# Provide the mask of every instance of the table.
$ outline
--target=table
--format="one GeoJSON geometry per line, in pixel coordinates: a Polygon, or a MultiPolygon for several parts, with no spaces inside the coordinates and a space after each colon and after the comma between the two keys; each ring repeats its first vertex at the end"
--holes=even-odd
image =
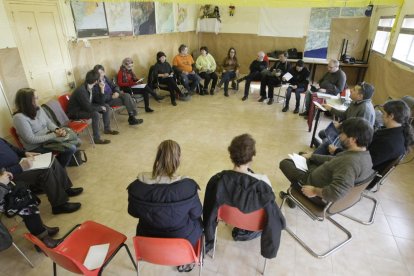
{"type": "Polygon", "coordinates": [[[196,32],[213,32],[217,34],[218,34],[220,29],[221,25],[220,21],[216,18],[205,18],[201,19],[198,19],[197,21],[197,25],[196,32]]]}
{"type": "Polygon", "coordinates": [[[344,104],[343,106],[341,99],[336,97],[333,97],[327,94],[326,96],[319,98],[317,93],[313,93],[312,95],[310,108],[309,110],[307,123],[308,123],[309,130],[308,128],[309,133],[312,129],[313,119],[315,116],[315,122],[312,134],[310,145],[311,149],[315,144],[315,139],[316,133],[320,118],[321,113],[326,111],[324,111],[319,108],[317,108],[313,102],[317,102],[321,104],[326,102],[333,106],[334,108],[339,110],[343,110],[347,108],[344,104]],[[316,115],[315,113],[316,110],[316,115]]]}
{"type": "MultiPolygon", "coordinates": [[[[312,58],[306,58],[306,57],[302,59],[304,63],[309,65],[310,77],[311,82],[313,83],[317,66],[323,65],[327,65],[330,61],[326,59],[312,58]]],[[[368,68],[368,63],[359,64],[352,64],[340,62],[340,66],[344,68],[354,68],[358,70],[357,73],[357,79],[356,84],[363,81],[365,77],[366,71],[368,68]]],[[[276,58],[269,57],[269,62],[275,62],[279,60],[276,58]]],[[[288,61],[292,63],[296,63],[299,59],[287,59],[288,61]]]]}

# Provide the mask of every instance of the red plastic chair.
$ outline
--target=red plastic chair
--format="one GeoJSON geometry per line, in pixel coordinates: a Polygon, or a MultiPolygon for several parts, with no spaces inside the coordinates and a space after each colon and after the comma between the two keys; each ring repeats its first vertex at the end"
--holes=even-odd
{"type": "Polygon", "coordinates": [[[20,140],[16,130],[14,127],[11,127],[9,131],[11,135],[12,136],[15,143],[20,149],[24,149],[24,147],[20,140]]]}
{"type": "MultiPolygon", "coordinates": [[[[95,147],[95,145],[92,134],[91,134],[89,129],[88,126],[90,123],[90,119],[82,119],[78,120],[71,120],[69,121],[67,126],[72,129],[75,133],[79,134],[83,132],[86,129],[92,145],[95,147]]],[[[58,97],[58,100],[63,110],[67,115],[68,111],[68,107],[70,96],[71,95],[67,93],[58,97]]]]}
{"type": "MultiPolygon", "coordinates": [[[[250,231],[262,231],[264,227],[266,220],[266,213],[263,208],[253,212],[245,214],[246,213],[241,212],[238,208],[234,207],[224,204],[219,207],[218,211],[217,220],[217,224],[215,232],[213,252],[212,253],[212,258],[214,258],[216,245],[217,241],[218,223],[219,221],[223,221],[226,223],[238,228],[250,231]]],[[[266,267],[266,263],[267,259],[265,259],[262,276],[265,274],[266,267]]]]}
{"type": "Polygon", "coordinates": [[[133,241],[137,263],[137,270],[139,276],[139,261],[144,261],[155,264],[170,266],[177,266],[194,263],[199,265],[199,275],[201,275],[203,263],[203,242],[201,237],[194,248],[187,239],[179,238],[157,238],[138,236],[133,237],[133,241]]]}
{"type": "Polygon", "coordinates": [[[87,221],[82,224],[75,226],[64,238],[62,242],[55,248],[49,248],[45,246],[43,242],[33,235],[28,233],[24,234],[27,239],[40,248],[53,262],[53,271],[55,276],[57,275],[56,264],[71,272],[86,275],[100,275],[105,267],[123,246],[126,250],[135,268],[137,268],[128,247],[125,243],[127,237],[124,235],[108,227],[92,221],[87,221]],[[109,249],[103,265],[99,268],[94,270],[88,270],[83,264],[88,252],[90,246],[102,244],[106,244],[109,243],[109,249]]]}

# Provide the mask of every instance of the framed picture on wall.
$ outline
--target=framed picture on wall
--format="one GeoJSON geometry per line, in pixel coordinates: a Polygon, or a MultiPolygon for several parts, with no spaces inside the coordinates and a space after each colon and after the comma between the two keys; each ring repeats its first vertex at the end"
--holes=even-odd
{"type": "Polygon", "coordinates": [[[73,14],[75,21],[75,26],[77,33],[77,37],[81,38],[88,37],[108,36],[108,28],[106,19],[105,10],[103,2],[91,2],[71,1],[71,5],[73,14]]]}
{"type": "Polygon", "coordinates": [[[154,2],[131,2],[131,11],[133,26],[133,31],[135,36],[139,35],[154,34],[156,33],[155,9],[154,2]]]}
{"type": "Polygon", "coordinates": [[[118,2],[114,3],[110,2],[106,2],[105,5],[106,16],[108,25],[109,36],[132,36],[133,34],[132,24],[131,11],[131,7],[129,2],[118,2]]]}

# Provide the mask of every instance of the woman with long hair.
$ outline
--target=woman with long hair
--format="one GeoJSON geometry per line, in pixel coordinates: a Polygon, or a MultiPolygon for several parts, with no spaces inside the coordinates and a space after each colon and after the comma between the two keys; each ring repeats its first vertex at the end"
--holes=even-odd
{"type": "MultiPolygon", "coordinates": [[[[181,152],[179,144],[172,140],[165,140],[159,145],[154,163],[152,172],[140,173],[137,179],[128,186],[128,214],[139,219],[136,231],[137,236],[173,238],[185,238],[194,246],[200,238],[202,234],[202,223],[201,219],[202,211],[202,206],[198,194],[199,187],[194,180],[177,174],[176,172],[180,164],[181,152]]],[[[189,272],[195,265],[186,265],[176,268],[181,272],[189,272]]]]}
{"type": "MultiPolygon", "coordinates": [[[[15,98],[15,103],[16,111],[13,117],[13,123],[21,142],[24,146],[25,150],[33,152],[42,153],[50,152],[50,149],[43,147],[43,144],[58,137],[65,137],[67,134],[65,129],[59,127],[54,124],[39,105],[39,97],[36,91],[31,88],[22,88],[17,91],[15,98]]],[[[58,154],[57,158],[62,167],[66,167],[69,163],[73,154],[74,154],[77,149],[75,145],[68,145],[64,150],[58,154]]]]}
{"type": "MultiPolygon", "coordinates": [[[[217,87],[221,87],[224,83],[224,94],[227,98],[228,96],[228,88],[229,82],[237,77],[239,72],[239,65],[236,54],[236,49],[232,47],[230,47],[228,51],[227,57],[223,60],[222,66],[223,70],[222,73],[222,77],[217,87]]],[[[235,82],[235,88],[237,89],[238,84],[235,82]]]]}

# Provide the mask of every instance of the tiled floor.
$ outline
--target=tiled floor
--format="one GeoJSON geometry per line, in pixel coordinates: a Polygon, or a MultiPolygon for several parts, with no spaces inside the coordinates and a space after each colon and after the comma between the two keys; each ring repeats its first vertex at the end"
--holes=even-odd
{"type": "MultiPolygon", "coordinates": [[[[175,139],[182,146],[182,163],[179,172],[194,178],[201,187],[200,197],[204,198],[204,188],[209,178],[218,171],[232,168],[226,148],[234,136],[247,132],[252,134],[257,142],[257,155],[254,160],[253,170],[269,175],[275,193],[288,188],[288,182],[278,168],[278,163],[289,153],[308,150],[310,137],[304,120],[291,112],[281,113],[282,105],[276,103],[270,106],[257,102],[258,92],[256,89],[247,102],[241,102],[242,91],[225,98],[221,92],[214,96],[194,96],[190,102],[179,102],[177,107],[170,106],[168,98],[161,103],[151,102],[154,114],[139,114],[145,123],[137,127],[129,127],[123,115],[118,116],[121,134],[115,137],[104,137],[112,140],[111,145],[97,146],[94,150],[86,141],[83,146],[87,151],[88,163],[80,167],[67,169],[76,186],[83,186],[86,192],[74,199],[83,203],[81,210],[72,214],[54,216],[46,199],[42,196],[41,212],[47,225],[60,226],[62,235],[75,224],[88,220],[94,220],[125,233],[129,238],[134,235],[137,221],[128,215],[126,188],[140,171],[150,171],[158,144],[165,139],[175,139]]],[[[334,217],[352,232],[353,240],[339,251],[322,260],[312,257],[285,232],[282,233],[282,239],[277,258],[268,261],[267,275],[414,275],[414,189],[412,185],[414,162],[398,167],[388,179],[379,193],[375,195],[381,202],[374,225],[364,226],[340,216],[334,217]]],[[[259,253],[260,241],[236,242],[231,241],[230,227],[220,223],[218,245],[215,259],[206,258],[202,275],[260,275],[264,260],[259,253]]],[[[32,270],[13,248],[0,253],[0,275],[52,275],[52,264],[49,258],[34,251],[32,246],[21,235],[25,230],[23,224],[14,236],[17,244],[24,250],[36,266],[32,270]]],[[[288,226],[306,236],[316,248],[323,249],[345,237],[327,222],[319,223],[313,222],[298,210],[285,209],[288,226]]],[[[104,275],[135,275],[134,271],[125,251],[121,251],[104,271],[104,275]]],[[[182,275],[171,267],[163,267],[144,263],[141,275],[182,275]]],[[[362,216],[368,205],[364,202],[350,212],[362,216]]],[[[71,275],[66,271],[58,268],[59,275],[71,275]]],[[[187,275],[198,275],[196,269],[187,275]]],[[[322,127],[329,121],[323,118],[322,127]]],[[[127,243],[132,250],[131,238],[127,243]]]]}

